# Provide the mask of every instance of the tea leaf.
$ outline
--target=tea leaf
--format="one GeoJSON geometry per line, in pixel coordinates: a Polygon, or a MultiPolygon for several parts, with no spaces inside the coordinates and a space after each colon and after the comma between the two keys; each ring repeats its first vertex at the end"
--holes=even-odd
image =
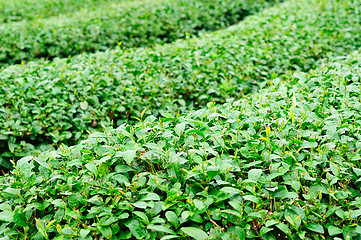
{"type": "Polygon", "coordinates": [[[208,239],[208,235],[202,230],[197,228],[191,227],[184,227],[180,229],[186,234],[194,239],[199,240],[204,240],[208,239]]]}

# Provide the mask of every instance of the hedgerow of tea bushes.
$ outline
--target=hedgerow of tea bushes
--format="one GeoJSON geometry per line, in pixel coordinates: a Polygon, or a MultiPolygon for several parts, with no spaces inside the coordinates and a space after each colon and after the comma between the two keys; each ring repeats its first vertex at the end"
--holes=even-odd
{"type": "Polygon", "coordinates": [[[341,55],[359,47],[361,43],[361,26],[357,9],[360,9],[361,1],[289,1],[247,19],[242,23],[230,29],[207,35],[197,39],[190,39],[163,46],[133,50],[118,50],[90,55],[83,55],[47,63],[34,63],[6,68],[0,75],[0,81],[4,84],[0,85],[0,146],[3,158],[26,155],[36,147],[42,149],[48,148],[50,144],[71,144],[85,136],[85,130],[97,129],[103,124],[108,125],[112,120],[118,126],[123,122],[140,116],[142,111],[146,108],[145,117],[151,113],[156,116],[163,112],[175,112],[204,105],[210,101],[220,103],[231,97],[240,98],[244,92],[270,78],[274,73],[281,75],[295,69],[306,71],[321,63],[321,59],[328,54],[341,55]]]}
{"type": "Polygon", "coordinates": [[[100,4],[116,2],[119,2],[123,0],[9,0],[0,0],[0,23],[10,22],[14,21],[29,20],[39,18],[44,18],[61,14],[67,14],[78,10],[84,8],[94,8],[100,4]]]}
{"type": "Polygon", "coordinates": [[[184,37],[187,33],[192,35],[201,30],[215,30],[237,22],[246,16],[274,3],[276,0],[227,0],[223,1],[219,0],[143,0],[141,1],[126,1],[116,4],[106,4],[98,6],[95,10],[82,9],[70,16],[66,15],[43,19],[36,19],[32,21],[6,24],[0,25],[0,63],[6,64],[41,58],[65,57],[85,52],[94,52],[116,46],[121,42],[125,47],[136,47],[167,42],[184,37]]]}
{"type": "Polygon", "coordinates": [[[354,236],[360,236],[361,204],[360,184],[361,174],[360,154],[361,138],[360,132],[361,116],[360,92],[361,86],[361,55],[356,55],[343,61],[326,66],[309,74],[297,74],[286,83],[276,77],[265,90],[237,101],[231,100],[220,108],[211,103],[206,108],[189,113],[159,120],[151,116],[134,125],[123,125],[115,129],[108,128],[104,133],[93,133],[88,139],[73,147],[62,147],[58,151],[46,152],[38,157],[25,157],[18,161],[12,174],[0,177],[1,194],[0,205],[0,234],[17,239],[90,239],[94,238],[119,239],[281,239],[350,239],[354,236]]]}

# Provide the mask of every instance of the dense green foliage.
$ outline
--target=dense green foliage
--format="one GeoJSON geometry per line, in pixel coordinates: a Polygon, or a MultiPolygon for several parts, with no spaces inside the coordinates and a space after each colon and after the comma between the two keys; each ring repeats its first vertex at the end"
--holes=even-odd
{"type": "Polygon", "coordinates": [[[291,0],[268,9],[228,29],[191,38],[203,31],[223,28],[279,0],[131,0],[42,0],[8,1],[0,0],[0,22],[25,21],[0,24],[0,65],[45,57],[49,59],[100,50],[106,51],[50,61],[40,60],[6,68],[0,71],[0,167],[12,168],[8,159],[14,158],[13,170],[0,178],[0,240],[21,239],[89,240],[94,239],[140,239],[253,240],[260,239],[325,240],[358,239],[361,235],[361,22],[361,0],[291,0]],[[178,38],[186,38],[163,46],[153,44],[173,41],[178,38]],[[128,48],[148,45],[154,47],[133,49],[128,48]],[[106,50],[116,45],[116,50],[106,50]]]}
{"type": "Polygon", "coordinates": [[[62,14],[68,14],[83,8],[96,8],[99,4],[120,2],[124,0],[0,0],[0,23],[25,20],[29,20],[39,18],[45,18],[50,16],[54,16],[62,14]]]}
{"type": "Polygon", "coordinates": [[[333,1],[296,1],[286,2],[247,19],[240,24],[230,29],[203,36],[198,39],[187,39],[163,46],[133,50],[117,50],[42,63],[33,63],[6,68],[0,75],[1,86],[0,91],[0,146],[3,158],[25,155],[37,145],[42,149],[50,148],[49,144],[71,144],[83,137],[86,129],[97,129],[103,122],[106,126],[112,121],[118,125],[129,119],[134,120],[134,116],[139,117],[144,109],[148,109],[145,114],[159,116],[161,112],[165,114],[204,105],[210,101],[221,103],[230,97],[240,98],[247,89],[254,88],[275,73],[279,75],[295,69],[306,71],[318,65],[327,54],[342,55],[361,46],[361,29],[359,12],[361,0],[347,2],[333,1]]]}
{"type": "Polygon", "coordinates": [[[361,136],[359,131],[361,122],[360,92],[361,88],[361,55],[356,55],[345,60],[328,65],[308,74],[299,73],[284,83],[278,77],[267,83],[271,86],[238,101],[230,100],[220,108],[211,103],[206,108],[186,114],[157,120],[153,115],[135,125],[123,125],[116,129],[108,129],[102,133],[93,133],[88,139],[73,147],[63,147],[56,152],[47,152],[38,157],[26,157],[18,161],[12,174],[0,178],[1,192],[0,235],[6,233],[9,238],[58,239],[90,239],[95,236],[111,239],[184,239],[238,239],[350,239],[361,234],[360,219],[361,196],[360,189],[361,169],[360,158],[361,136]]]}
{"type": "Polygon", "coordinates": [[[64,57],[85,52],[92,52],[102,50],[115,46],[121,42],[124,46],[133,47],[152,45],[156,43],[169,42],[185,36],[187,33],[192,35],[201,30],[214,30],[237,22],[246,16],[257,11],[261,8],[271,5],[265,0],[156,0],[144,0],[140,1],[126,1],[116,4],[106,4],[99,6],[94,10],[83,9],[69,16],[63,15],[46,19],[36,19],[32,21],[4,24],[0,25],[0,63],[6,64],[11,63],[17,63],[42,57],[51,59],[55,57],[64,57]]]}

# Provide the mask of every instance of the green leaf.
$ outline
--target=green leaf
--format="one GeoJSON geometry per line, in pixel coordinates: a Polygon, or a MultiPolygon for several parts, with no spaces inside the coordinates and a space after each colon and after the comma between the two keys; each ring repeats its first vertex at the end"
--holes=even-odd
{"type": "Polygon", "coordinates": [[[79,206],[83,206],[86,202],[86,198],[82,195],[79,193],[75,193],[71,194],[68,198],[68,203],[70,207],[79,206]]]}
{"type": "Polygon", "coordinates": [[[147,206],[148,206],[146,202],[140,201],[133,203],[132,205],[138,208],[142,208],[143,209],[147,208],[147,206]]]}
{"type": "Polygon", "coordinates": [[[130,167],[126,165],[118,165],[115,167],[115,171],[118,173],[125,173],[130,172],[132,171],[131,167],[130,167]]]}
{"type": "Polygon", "coordinates": [[[121,214],[116,218],[121,219],[127,219],[129,217],[129,213],[125,213],[127,212],[121,214]]]}
{"type": "Polygon", "coordinates": [[[159,240],[166,240],[171,239],[175,239],[175,238],[179,239],[179,236],[175,235],[168,235],[163,237],[159,240]]]}
{"type": "Polygon", "coordinates": [[[191,227],[184,227],[180,229],[189,236],[197,240],[204,240],[208,239],[208,235],[202,230],[197,228],[191,227]]]}
{"type": "Polygon", "coordinates": [[[147,234],[147,233],[146,229],[141,226],[139,222],[139,221],[133,219],[128,222],[124,224],[129,228],[132,235],[138,239],[144,238],[147,234]]]}
{"type": "Polygon", "coordinates": [[[335,226],[330,225],[327,230],[328,230],[328,232],[330,236],[334,236],[342,233],[342,229],[339,228],[335,226]]]}
{"type": "Polygon", "coordinates": [[[174,129],[174,130],[179,137],[183,132],[185,128],[185,123],[179,123],[181,124],[177,124],[174,129]]]}
{"type": "Polygon", "coordinates": [[[29,225],[28,224],[25,219],[25,215],[22,213],[15,213],[13,217],[14,218],[14,222],[19,226],[21,227],[25,227],[29,225]]]}
{"type": "Polygon", "coordinates": [[[199,130],[193,129],[188,131],[184,134],[186,135],[187,135],[187,136],[196,134],[202,137],[202,138],[206,138],[206,136],[204,132],[199,130]]]}
{"type": "Polygon", "coordinates": [[[237,226],[233,226],[228,229],[227,233],[229,233],[231,237],[231,239],[244,240],[246,239],[246,232],[241,227],[237,226]]]}
{"type": "Polygon", "coordinates": [[[358,234],[361,235],[361,227],[360,226],[356,226],[352,228],[352,232],[353,231],[358,234]]]}
{"type": "Polygon", "coordinates": [[[341,209],[339,209],[335,212],[336,214],[336,215],[342,219],[345,219],[347,216],[345,212],[341,209]]]}
{"type": "Polygon", "coordinates": [[[175,228],[177,229],[179,224],[179,221],[177,216],[174,212],[170,211],[167,211],[165,214],[165,215],[167,219],[174,227],[175,228]]]}
{"type": "Polygon", "coordinates": [[[136,211],[134,211],[133,214],[134,214],[141,218],[144,223],[148,225],[149,224],[149,220],[146,214],[142,212],[136,211]]]}
{"type": "Polygon", "coordinates": [[[343,225],[342,233],[343,237],[343,239],[347,240],[351,240],[352,239],[351,234],[352,236],[351,229],[349,228],[345,225],[343,225]]]}
{"type": "Polygon", "coordinates": [[[131,232],[123,231],[119,233],[118,234],[119,239],[130,239],[132,236],[131,232]]]}
{"type": "Polygon", "coordinates": [[[252,179],[253,181],[257,182],[258,178],[259,179],[262,174],[262,169],[251,169],[248,174],[248,179],[252,179]]]}
{"type": "Polygon", "coordinates": [[[121,153],[123,154],[121,154],[125,161],[128,165],[132,165],[131,164],[136,156],[136,150],[128,150],[124,152],[121,153]]]}
{"type": "Polygon", "coordinates": [[[240,201],[236,200],[232,200],[234,201],[230,201],[229,203],[233,208],[239,212],[241,212],[243,208],[242,207],[240,203],[240,201]]]}
{"type": "Polygon", "coordinates": [[[119,219],[113,216],[109,217],[110,218],[106,217],[105,217],[101,219],[100,225],[103,226],[108,226],[118,221],[119,219]]]}
{"type": "Polygon", "coordinates": [[[277,190],[272,194],[273,197],[278,198],[284,198],[288,196],[288,193],[287,188],[283,186],[279,186],[277,190]]]}
{"type": "Polygon", "coordinates": [[[290,235],[291,233],[291,231],[287,225],[282,223],[277,223],[279,224],[274,225],[281,230],[281,231],[287,235],[290,235]]]}
{"type": "Polygon", "coordinates": [[[265,227],[269,227],[275,225],[279,223],[278,221],[274,219],[271,219],[267,221],[266,220],[265,227]]]}
{"type": "Polygon", "coordinates": [[[262,227],[259,232],[260,235],[262,236],[269,232],[273,230],[273,228],[262,227]]]}
{"type": "Polygon", "coordinates": [[[242,197],[244,198],[242,199],[253,202],[257,204],[259,203],[259,199],[255,196],[251,195],[246,195],[242,197]]]}
{"type": "MultiPolygon", "coordinates": [[[[39,220],[35,218],[36,223],[36,227],[37,229],[40,233],[45,239],[48,239],[48,235],[47,233],[44,229],[43,225],[42,224],[39,220]]],[[[66,235],[64,232],[62,233],[65,235],[66,235]]]]}
{"type": "Polygon", "coordinates": [[[225,209],[227,210],[221,210],[221,212],[228,213],[238,217],[241,219],[242,219],[242,215],[238,212],[233,210],[225,209]]]}
{"type": "Polygon", "coordinates": [[[68,227],[64,227],[62,230],[62,234],[66,236],[70,236],[69,237],[73,235],[74,231],[73,232],[72,228],[68,227]]]}
{"type": "Polygon", "coordinates": [[[0,213],[0,221],[11,222],[15,221],[14,220],[14,216],[13,212],[5,210],[1,212],[0,213]]]}
{"type": "Polygon", "coordinates": [[[21,189],[16,189],[10,187],[6,188],[6,189],[2,191],[2,195],[6,198],[15,198],[19,196],[20,196],[21,191],[19,190],[21,189]]]}
{"type": "Polygon", "coordinates": [[[40,157],[34,157],[33,159],[42,166],[45,167],[45,168],[50,170],[50,168],[48,164],[40,157]]]}
{"type": "Polygon", "coordinates": [[[299,192],[301,185],[299,181],[291,180],[293,181],[290,181],[292,188],[297,192],[299,192]]]}
{"type": "Polygon", "coordinates": [[[111,178],[115,180],[120,184],[125,184],[123,185],[128,186],[130,185],[129,181],[127,177],[121,174],[117,174],[111,177],[111,178]]]}
{"type": "Polygon", "coordinates": [[[336,164],[332,162],[330,164],[330,168],[332,172],[335,176],[338,176],[339,174],[339,170],[336,164]]]}
{"type": "Polygon", "coordinates": [[[240,190],[237,189],[232,187],[224,187],[219,190],[225,193],[234,194],[240,194],[240,190]]]}
{"type": "Polygon", "coordinates": [[[352,168],[356,175],[359,176],[361,175],[361,169],[359,169],[354,167],[352,168]]]}
{"type": "Polygon", "coordinates": [[[148,194],[141,198],[142,201],[160,201],[160,198],[158,194],[154,193],[147,193],[148,194]]]}
{"type": "Polygon", "coordinates": [[[88,106],[88,102],[86,101],[82,101],[84,102],[80,102],[80,106],[82,110],[87,110],[88,106]]]}
{"type": "Polygon", "coordinates": [[[112,236],[112,231],[110,226],[99,226],[98,228],[102,234],[105,238],[110,239],[112,236]]]}
{"type": "Polygon", "coordinates": [[[90,163],[87,163],[85,166],[88,170],[94,174],[94,176],[97,176],[97,168],[94,164],[90,163]]]}
{"type": "Polygon", "coordinates": [[[315,232],[324,234],[324,230],[323,226],[320,225],[315,223],[308,223],[310,224],[306,225],[306,228],[310,230],[315,232]]]}
{"type": "Polygon", "coordinates": [[[200,210],[204,209],[205,207],[202,201],[198,199],[194,199],[194,203],[195,207],[199,209],[200,210]]]}
{"type": "Polygon", "coordinates": [[[160,225],[150,225],[146,228],[152,230],[153,230],[157,232],[163,232],[175,235],[176,233],[168,227],[160,225]]]}
{"type": "Polygon", "coordinates": [[[80,232],[80,238],[85,239],[87,235],[92,231],[89,230],[81,229],[80,232]]]}
{"type": "Polygon", "coordinates": [[[361,209],[357,209],[359,210],[350,210],[351,218],[354,219],[359,218],[357,217],[361,216],[361,209]]]}

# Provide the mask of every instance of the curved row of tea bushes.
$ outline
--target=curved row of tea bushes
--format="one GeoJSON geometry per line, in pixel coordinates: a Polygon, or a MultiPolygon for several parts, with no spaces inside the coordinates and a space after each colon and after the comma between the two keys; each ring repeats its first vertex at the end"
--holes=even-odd
{"type": "Polygon", "coordinates": [[[88,139],[73,147],[62,147],[58,151],[46,152],[38,157],[25,157],[18,161],[12,174],[0,177],[1,194],[0,201],[0,234],[19,239],[100,239],[198,239],[350,239],[361,234],[359,223],[361,219],[361,154],[361,107],[360,103],[361,75],[361,55],[356,55],[307,74],[299,73],[288,81],[282,82],[278,77],[269,82],[270,87],[237,101],[231,100],[219,107],[210,102],[206,108],[189,113],[159,120],[151,116],[134,125],[123,125],[115,129],[108,128],[102,133],[93,133],[88,139]]]}
{"type": "Polygon", "coordinates": [[[99,4],[112,3],[123,1],[124,0],[0,0],[0,23],[12,22],[14,21],[29,20],[39,18],[45,18],[62,14],[68,14],[76,11],[83,8],[90,8],[95,9],[99,4]]]}
{"type": "Polygon", "coordinates": [[[207,35],[197,39],[182,40],[169,45],[133,50],[118,50],[88,55],[83,55],[46,63],[32,63],[7,68],[0,73],[0,118],[0,147],[3,158],[25,155],[35,147],[42,149],[48,148],[50,144],[72,144],[87,135],[86,130],[96,129],[113,121],[116,125],[135,117],[140,117],[142,110],[147,109],[145,115],[152,114],[159,117],[161,112],[175,112],[203,105],[211,100],[220,103],[231,97],[241,97],[246,90],[262,83],[264,79],[269,79],[274,73],[280,75],[294,69],[308,70],[316,66],[326,54],[342,55],[361,46],[361,26],[358,21],[361,1],[357,0],[350,2],[328,1],[293,1],[286,2],[254,16],[249,17],[242,23],[230,29],[207,35]]]}
{"type": "Polygon", "coordinates": [[[0,118],[0,147],[3,158],[25,155],[35,147],[42,149],[48,148],[50,144],[71,144],[87,135],[86,130],[96,129],[113,121],[117,126],[125,121],[140,117],[143,110],[147,109],[145,116],[151,114],[158,116],[163,112],[175,112],[200,106],[210,101],[221,103],[230,97],[239,98],[248,89],[263,83],[263,79],[270,79],[274,73],[280,75],[295,69],[306,71],[316,66],[326,54],[343,55],[361,46],[361,27],[357,11],[361,4],[360,0],[346,2],[332,1],[293,1],[286,2],[254,16],[249,17],[242,23],[230,29],[203,36],[197,39],[182,40],[169,45],[133,50],[118,50],[88,55],[83,55],[46,63],[32,63],[7,68],[0,73],[0,118]]]}
{"type": "Polygon", "coordinates": [[[194,35],[201,30],[215,30],[235,23],[252,13],[271,5],[276,0],[223,0],[149,0],[135,1],[131,0],[116,4],[105,4],[91,10],[83,9],[69,16],[65,15],[44,19],[37,19],[32,21],[6,24],[0,25],[0,64],[10,64],[40,58],[66,57],[84,52],[93,52],[110,48],[121,44],[127,47],[149,46],[158,43],[170,42],[189,34],[194,35]]]}

